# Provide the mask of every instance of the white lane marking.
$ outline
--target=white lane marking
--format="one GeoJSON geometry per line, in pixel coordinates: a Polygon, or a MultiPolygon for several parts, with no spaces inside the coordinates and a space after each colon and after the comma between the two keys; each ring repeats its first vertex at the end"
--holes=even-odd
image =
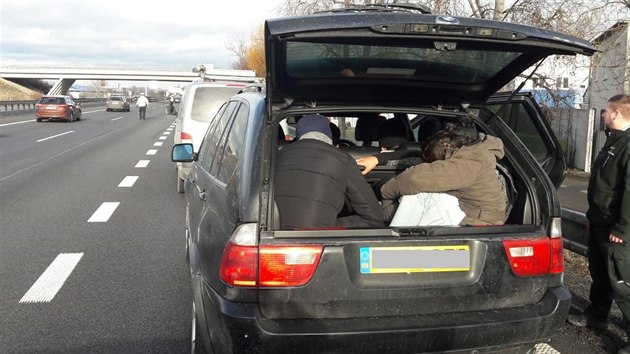
{"type": "Polygon", "coordinates": [[[21,121],[9,123],[1,124],[0,123],[0,127],[14,125],[26,123],[35,122],[36,120],[34,119],[33,120],[21,121]]]}
{"type": "Polygon", "coordinates": [[[88,220],[87,222],[107,222],[120,203],[118,202],[103,202],[101,205],[93,214],[88,220]]]}
{"type": "Polygon", "coordinates": [[[166,131],[170,131],[169,132],[173,130],[173,129],[174,128],[170,127],[166,129],[166,131]]]}
{"type": "Polygon", "coordinates": [[[115,121],[123,118],[125,117],[121,116],[119,117],[118,117],[111,119],[111,121],[115,121]]]}
{"type": "Polygon", "coordinates": [[[161,140],[166,140],[167,138],[167,136],[162,136],[158,138],[161,140]]]}
{"type": "Polygon", "coordinates": [[[563,188],[567,188],[568,186],[564,184],[560,184],[562,185],[559,187],[563,188]]]}
{"type": "Polygon", "coordinates": [[[580,192],[585,193],[589,192],[586,190],[581,190],[580,192]]]}
{"type": "Polygon", "coordinates": [[[84,253],[63,253],[58,255],[55,259],[42,274],[21,299],[19,303],[49,302],[54,298],[74,269],[82,257],[84,253]]]}
{"type": "Polygon", "coordinates": [[[139,160],[137,164],[136,163],[135,168],[146,168],[150,162],[150,160],[139,160]]]}
{"type": "Polygon", "coordinates": [[[52,156],[44,160],[38,162],[34,164],[16,172],[4,177],[0,178],[0,182],[22,173],[42,164],[47,162],[64,154],[74,150],[82,146],[104,137],[117,131],[113,130],[100,136],[96,137],[78,145],[66,150],[52,156]]]}
{"type": "Polygon", "coordinates": [[[166,135],[170,135],[170,132],[168,131],[166,131],[162,134],[166,135]]]}
{"type": "Polygon", "coordinates": [[[82,114],[87,114],[92,113],[105,111],[105,109],[99,109],[101,110],[96,110],[92,111],[82,112],[82,114]]]}
{"type": "Polygon", "coordinates": [[[163,145],[163,142],[155,142],[153,145],[153,146],[157,146],[158,147],[163,145]]]}
{"type": "Polygon", "coordinates": [[[44,141],[58,137],[75,132],[73,131],[68,131],[66,132],[52,136],[45,138],[41,138],[43,139],[36,140],[36,142],[40,142],[44,141]]]}
{"type": "Polygon", "coordinates": [[[118,187],[132,187],[135,183],[139,177],[140,176],[127,176],[119,183],[118,187]]]}
{"type": "Polygon", "coordinates": [[[146,155],[156,155],[157,151],[157,149],[149,149],[146,153],[146,155]]]}

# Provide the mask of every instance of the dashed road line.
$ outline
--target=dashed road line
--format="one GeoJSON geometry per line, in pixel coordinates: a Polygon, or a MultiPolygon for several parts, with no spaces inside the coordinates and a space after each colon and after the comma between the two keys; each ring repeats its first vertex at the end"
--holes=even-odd
{"type": "Polygon", "coordinates": [[[69,131],[52,136],[45,138],[41,138],[43,139],[36,140],[36,142],[41,142],[58,137],[69,134],[75,132],[72,130],[70,131],[69,131]]]}
{"type": "Polygon", "coordinates": [[[31,120],[22,121],[14,122],[10,123],[0,124],[0,127],[14,125],[26,123],[34,122],[37,120],[33,119],[31,120]]]}
{"type": "Polygon", "coordinates": [[[135,168],[145,168],[149,165],[150,161],[151,160],[139,160],[137,164],[136,163],[135,168]]]}
{"type": "Polygon", "coordinates": [[[159,139],[162,140],[166,140],[167,138],[167,136],[160,136],[159,139]]]}
{"type": "Polygon", "coordinates": [[[107,222],[116,209],[120,203],[118,202],[103,202],[101,205],[88,220],[87,222],[107,222]]]}
{"type": "Polygon", "coordinates": [[[50,302],[54,298],[74,269],[82,257],[84,253],[63,253],[58,255],[55,259],[42,274],[20,300],[19,303],[27,303],[50,302]]]}
{"type": "Polygon", "coordinates": [[[125,117],[121,116],[120,117],[112,118],[111,121],[115,121],[123,118],[125,117]]]}
{"type": "Polygon", "coordinates": [[[163,142],[156,142],[152,145],[154,146],[158,146],[158,147],[163,145],[163,142]]]}
{"type": "Polygon", "coordinates": [[[584,193],[588,193],[588,191],[586,190],[582,190],[579,192],[584,193]]]}
{"type": "Polygon", "coordinates": [[[127,176],[119,183],[118,187],[124,188],[128,188],[133,186],[139,177],[140,176],[127,176]]]}
{"type": "Polygon", "coordinates": [[[146,153],[146,155],[156,155],[157,151],[157,149],[149,149],[146,153]]]}
{"type": "Polygon", "coordinates": [[[166,135],[170,135],[170,132],[168,131],[166,131],[162,134],[166,135]]]}

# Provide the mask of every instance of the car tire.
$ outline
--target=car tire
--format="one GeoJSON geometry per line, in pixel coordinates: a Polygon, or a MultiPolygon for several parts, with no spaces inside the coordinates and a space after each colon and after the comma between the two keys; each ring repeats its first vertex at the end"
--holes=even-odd
{"type": "Polygon", "coordinates": [[[193,299],[192,306],[192,313],[191,336],[191,353],[196,354],[208,354],[208,350],[207,352],[200,337],[198,337],[198,333],[200,333],[200,327],[197,322],[196,314],[196,310],[194,301],[193,299]]]}
{"type": "Polygon", "coordinates": [[[67,122],[73,122],[74,120],[74,116],[73,112],[70,112],[68,116],[67,122]]]}
{"type": "Polygon", "coordinates": [[[110,110],[111,109],[106,109],[106,112],[109,112],[110,110]]]}
{"type": "Polygon", "coordinates": [[[38,122],[42,122],[42,119],[38,118],[35,120],[38,122]]]}
{"type": "Polygon", "coordinates": [[[184,192],[184,180],[178,177],[177,178],[177,192],[182,193],[184,192]]]}

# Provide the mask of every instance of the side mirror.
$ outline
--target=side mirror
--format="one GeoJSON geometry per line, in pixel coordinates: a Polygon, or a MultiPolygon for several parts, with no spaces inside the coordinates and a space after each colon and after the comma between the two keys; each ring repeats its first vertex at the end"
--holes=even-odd
{"type": "Polygon", "coordinates": [[[191,162],[195,161],[196,157],[193,149],[193,145],[189,143],[184,144],[175,144],[172,149],[172,162],[191,162]]]}

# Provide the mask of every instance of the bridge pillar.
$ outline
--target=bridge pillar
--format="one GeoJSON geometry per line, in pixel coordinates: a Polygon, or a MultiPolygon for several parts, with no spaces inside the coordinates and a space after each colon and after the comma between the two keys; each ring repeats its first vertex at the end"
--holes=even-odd
{"type": "Polygon", "coordinates": [[[60,78],[50,90],[49,89],[48,95],[67,95],[68,91],[72,85],[73,85],[76,80],[75,79],[61,78],[60,78]]]}

